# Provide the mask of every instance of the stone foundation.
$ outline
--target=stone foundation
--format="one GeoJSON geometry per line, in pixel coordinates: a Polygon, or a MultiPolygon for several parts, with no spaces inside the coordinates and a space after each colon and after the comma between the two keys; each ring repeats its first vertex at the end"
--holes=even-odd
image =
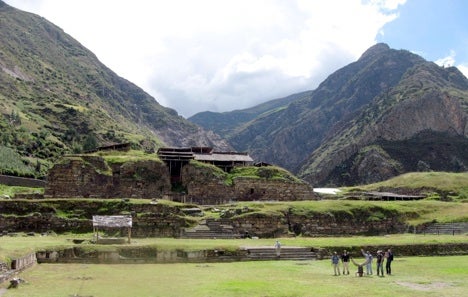
{"type": "Polygon", "coordinates": [[[169,172],[164,163],[150,160],[130,161],[123,163],[115,163],[110,166],[100,156],[79,155],[65,157],[61,163],[55,165],[49,172],[44,196],[47,198],[71,198],[75,197],[84,198],[158,198],[169,192],[171,188],[169,172]]]}

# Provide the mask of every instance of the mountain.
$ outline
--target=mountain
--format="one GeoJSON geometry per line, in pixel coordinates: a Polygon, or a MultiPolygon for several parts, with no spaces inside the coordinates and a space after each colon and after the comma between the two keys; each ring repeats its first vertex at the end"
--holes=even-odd
{"type": "Polygon", "coordinates": [[[252,120],[269,114],[287,107],[290,103],[310,95],[311,91],[306,91],[283,98],[271,100],[253,107],[251,108],[220,113],[207,111],[198,113],[188,118],[188,120],[206,129],[214,132],[219,135],[224,135],[224,137],[228,138],[252,120]]]}
{"type": "MultiPolygon", "coordinates": [[[[153,149],[162,146],[212,146],[222,150],[231,148],[226,142],[212,132],[206,131],[178,115],[176,111],[162,106],[152,97],[134,84],[116,74],[100,62],[95,55],[59,28],[42,17],[15,9],[0,1],[0,134],[0,156],[8,155],[11,161],[19,161],[32,170],[20,170],[30,175],[43,175],[52,162],[63,154],[115,143],[129,142],[135,147],[153,149]]],[[[0,162],[0,172],[15,174],[15,168],[7,168],[6,162],[0,162]]]]}
{"type": "Polygon", "coordinates": [[[365,52],[358,60],[334,72],[314,90],[306,93],[283,108],[269,110],[230,130],[228,141],[238,150],[247,150],[255,159],[275,164],[290,170],[314,185],[348,185],[380,181],[404,172],[425,170],[462,171],[468,170],[467,112],[468,108],[468,80],[455,67],[443,68],[408,51],[391,49],[387,44],[376,44],[365,52]]]}
{"type": "Polygon", "coordinates": [[[443,68],[433,63],[423,61],[408,69],[401,78],[398,84],[380,93],[353,118],[337,128],[307,159],[300,170],[300,175],[308,181],[326,181],[333,184],[371,183],[384,180],[402,173],[416,171],[443,171],[462,172],[468,170],[468,80],[455,67],[443,68]]]}

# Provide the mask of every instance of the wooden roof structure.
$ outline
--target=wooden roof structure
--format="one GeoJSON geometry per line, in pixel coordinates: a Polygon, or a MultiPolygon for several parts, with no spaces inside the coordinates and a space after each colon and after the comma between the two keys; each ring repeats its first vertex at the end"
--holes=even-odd
{"type": "Polygon", "coordinates": [[[193,154],[191,148],[180,148],[167,147],[163,148],[159,148],[157,152],[158,157],[163,161],[188,161],[194,159],[193,154]]]}
{"type": "Polygon", "coordinates": [[[175,148],[168,147],[164,148],[160,148],[157,153],[160,159],[166,162],[175,161],[187,162],[191,160],[196,160],[202,162],[209,163],[222,168],[226,170],[237,165],[249,165],[253,164],[253,160],[246,152],[217,152],[211,147],[195,147],[175,148]]]}
{"type": "Polygon", "coordinates": [[[194,153],[193,155],[195,160],[206,162],[218,162],[216,161],[223,162],[244,162],[249,163],[253,162],[253,160],[247,153],[231,152],[213,152],[208,154],[204,154],[194,153]]]}

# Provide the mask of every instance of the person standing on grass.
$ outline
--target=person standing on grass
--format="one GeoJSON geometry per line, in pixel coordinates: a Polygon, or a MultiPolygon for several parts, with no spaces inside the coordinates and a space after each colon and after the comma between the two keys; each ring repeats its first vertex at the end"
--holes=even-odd
{"type": "Polygon", "coordinates": [[[279,258],[281,253],[281,243],[277,240],[276,239],[275,245],[276,257],[279,258]]]}
{"type": "Polygon", "coordinates": [[[334,274],[335,276],[340,275],[340,271],[339,264],[340,258],[337,253],[336,251],[332,254],[331,260],[334,270],[334,274]]]}
{"type": "Polygon", "coordinates": [[[342,255],[341,254],[341,258],[343,265],[343,275],[346,274],[350,275],[349,274],[349,264],[350,256],[349,254],[345,249],[342,255]]]}
{"type": "Polygon", "coordinates": [[[385,277],[384,276],[383,266],[384,262],[384,255],[382,251],[383,250],[378,250],[377,253],[376,260],[377,276],[385,277]]]}
{"type": "Polygon", "coordinates": [[[387,275],[391,275],[391,263],[393,260],[393,254],[391,250],[392,249],[388,249],[388,250],[385,255],[386,257],[386,273],[387,275]]]}
{"type": "Polygon", "coordinates": [[[366,263],[366,273],[367,275],[371,275],[373,274],[372,269],[372,265],[373,257],[369,250],[365,252],[362,248],[361,251],[367,262],[366,263]]]}

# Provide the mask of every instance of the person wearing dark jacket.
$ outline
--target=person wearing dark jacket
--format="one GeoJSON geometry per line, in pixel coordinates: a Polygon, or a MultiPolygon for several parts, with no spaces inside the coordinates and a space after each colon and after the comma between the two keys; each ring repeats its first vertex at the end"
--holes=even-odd
{"type": "Polygon", "coordinates": [[[386,253],[386,273],[387,275],[391,275],[391,263],[393,260],[393,254],[391,250],[392,249],[388,249],[388,251],[386,253]]]}
{"type": "Polygon", "coordinates": [[[343,253],[341,256],[341,260],[343,264],[343,275],[348,274],[349,276],[349,266],[350,256],[349,254],[345,249],[343,253]]]}

